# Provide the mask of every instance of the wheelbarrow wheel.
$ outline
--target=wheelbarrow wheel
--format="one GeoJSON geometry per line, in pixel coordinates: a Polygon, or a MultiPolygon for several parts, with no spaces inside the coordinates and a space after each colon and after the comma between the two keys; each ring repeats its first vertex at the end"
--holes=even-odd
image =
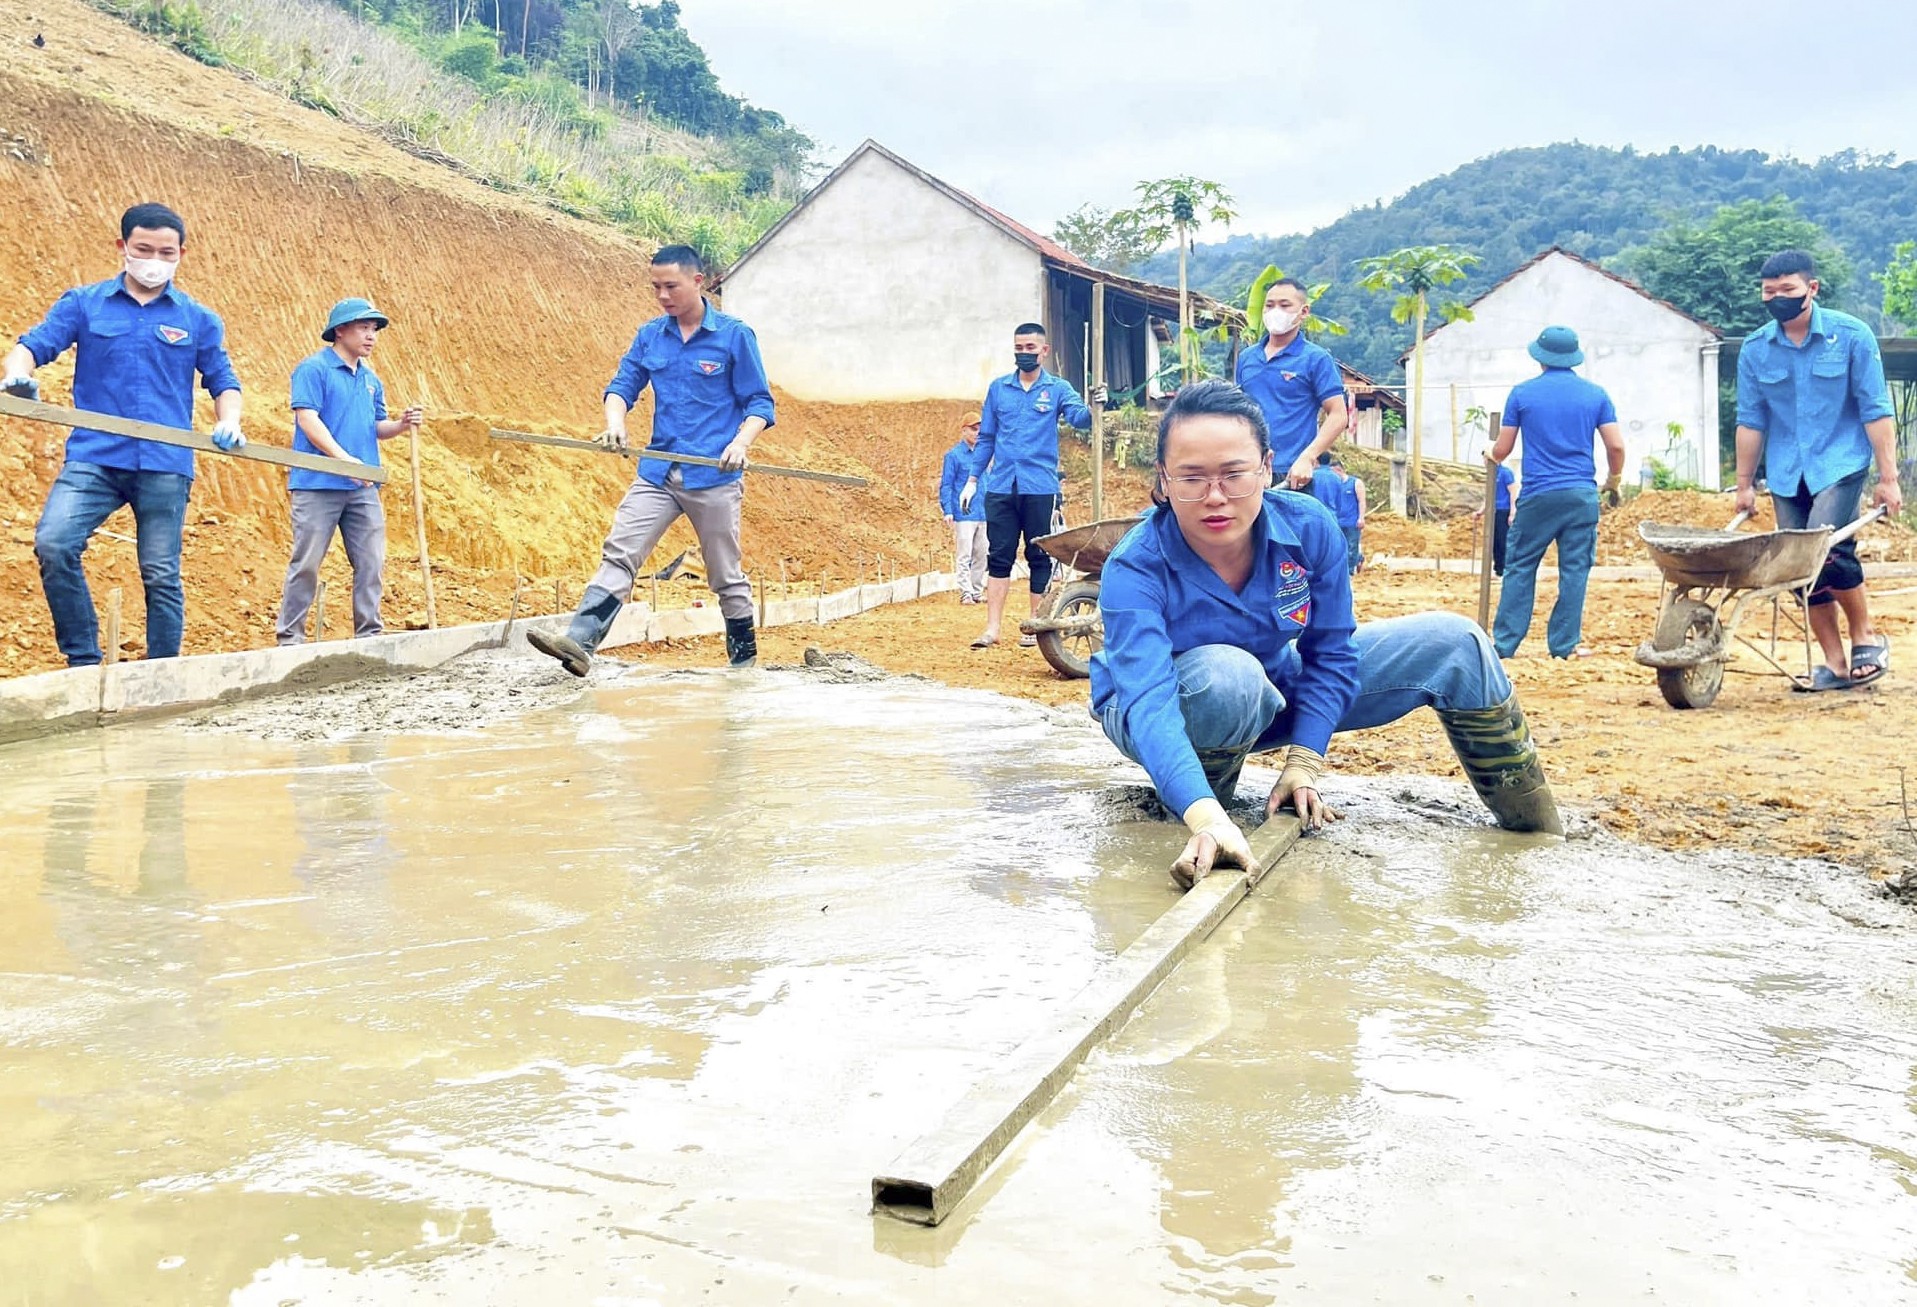
{"type": "MultiPolygon", "coordinates": [[[[1102,623],[1096,623],[1089,635],[1055,631],[1042,631],[1035,636],[1041,654],[1053,669],[1066,678],[1084,679],[1090,676],[1090,658],[1102,648],[1102,623]]],[[[1097,618],[1099,586],[1096,580],[1079,580],[1062,587],[1052,605],[1048,616],[1061,620],[1076,618],[1097,618]]]]}
{"type": "MultiPolygon", "coordinates": [[[[1695,599],[1678,598],[1661,615],[1653,637],[1653,647],[1659,650],[1679,649],[1688,643],[1716,645],[1718,638],[1718,618],[1712,606],[1695,599]]],[[[1687,668],[1659,668],[1656,674],[1660,691],[1668,704],[1677,709],[1698,709],[1707,707],[1714,701],[1722,687],[1725,663],[1719,659],[1709,659],[1687,668]]]]}

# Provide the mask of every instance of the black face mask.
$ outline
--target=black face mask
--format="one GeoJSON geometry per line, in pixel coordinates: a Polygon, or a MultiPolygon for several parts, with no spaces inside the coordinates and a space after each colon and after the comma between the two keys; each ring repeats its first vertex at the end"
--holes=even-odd
{"type": "Polygon", "coordinates": [[[1039,369],[1039,355],[1035,352],[1016,351],[1014,356],[1017,369],[1021,372],[1033,372],[1039,369]]]}
{"type": "Polygon", "coordinates": [[[1787,323],[1800,315],[1809,301],[1807,296],[1780,296],[1764,301],[1765,308],[1778,323],[1787,323]]]}

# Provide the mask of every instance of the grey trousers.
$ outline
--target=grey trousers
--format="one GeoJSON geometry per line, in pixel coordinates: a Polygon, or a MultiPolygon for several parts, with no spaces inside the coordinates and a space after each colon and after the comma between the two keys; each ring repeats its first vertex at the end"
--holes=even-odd
{"type": "Polygon", "coordinates": [[[704,489],[686,489],[679,468],[675,465],[662,487],[636,479],[618,506],[602,550],[602,563],[588,584],[616,596],[622,604],[631,595],[639,568],[681,513],[687,518],[695,534],[703,558],[709,588],[717,596],[723,616],[734,619],[753,616],[751,585],[743,570],[740,531],[743,480],[704,489]]]}
{"type": "Polygon", "coordinates": [[[342,490],[291,490],[292,550],[284,584],[276,634],[280,646],[304,643],[306,619],[314,598],[323,559],[337,529],[353,572],[352,607],[356,639],[383,633],[380,611],[385,553],[385,519],[377,486],[342,490]]]}
{"type": "Polygon", "coordinates": [[[982,519],[975,521],[958,521],[954,523],[955,533],[956,573],[962,595],[977,598],[983,596],[988,553],[986,524],[982,519]]]}

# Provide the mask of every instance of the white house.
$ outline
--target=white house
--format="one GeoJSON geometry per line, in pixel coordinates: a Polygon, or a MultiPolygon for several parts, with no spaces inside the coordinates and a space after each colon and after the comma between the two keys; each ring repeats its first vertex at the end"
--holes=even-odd
{"type": "MultiPolygon", "coordinates": [[[[1566,325],[1577,331],[1586,361],[1577,371],[1611,393],[1626,442],[1626,480],[1636,478],[1645,459],[1655,457],[1684,479],[1719,489],[1719,330],[1576,254],[1554,247],[1534,257],[1470,303],[1474,318],[1441,326],[1426,336],[1422,447],[1428,457],[1448,457],[1451,447],[1451,386],[1457,386],[1459,413],[1472,407],[1501,412],[1511,386],[1535,376],[1539,369],[1525,349],[1545,326],[1566,325]]],[[[1475,459],[1485,444],[1480,435],[1459,456],[1475,459]]],[[[1522,482],[1522,446],[1515,466],[1522,482]]]]}
{"type": "MultiPolygon", "coordinates": [[[[1178,313],[1176,290],[1097,270],[1067,250],[867,139],[717,279],[724,308],[754,328],[773,384],[802,399],[844,402],[981,397],[991,379],[1011,370],[1011,330],[1023,320],[1042,321],[1050,334],[1050,370],[1084,388],[1093,283],[1105,283],[1105,379],[1115,401],[1142,394],[1159,367],[1161,342],[1168,358],[1178,313]]],[[[1204,323],[1242,324],[1243,314],[1194,293],[1195,312],[1204,323]]]]}

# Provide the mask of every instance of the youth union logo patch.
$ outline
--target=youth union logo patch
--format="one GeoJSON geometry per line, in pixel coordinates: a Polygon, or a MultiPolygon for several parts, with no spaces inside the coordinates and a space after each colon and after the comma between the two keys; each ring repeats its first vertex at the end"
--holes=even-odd
{"type": "Polygon", "coordinates": [[[155,333],[164,341],[169,344],[178,345],[188,340],[190,334],[187,330],[172,326],[158,326],[155,333]]]}
{"type": "Polygon", "coordinates": [[[707,375],[716,375],[721,369],[722,363],[712,360],[700,360],[696,363],[700,371],[707,375]]]}

